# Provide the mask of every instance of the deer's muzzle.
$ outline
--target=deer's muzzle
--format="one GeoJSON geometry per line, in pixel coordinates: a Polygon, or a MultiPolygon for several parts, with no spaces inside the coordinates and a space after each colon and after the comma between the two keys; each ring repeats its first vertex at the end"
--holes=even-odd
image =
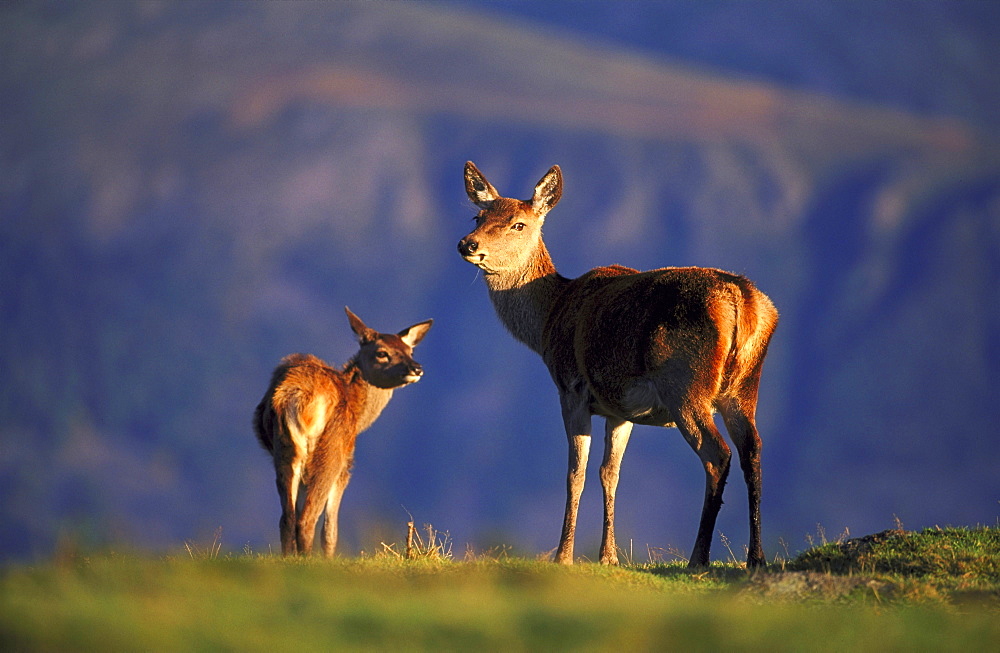
{"type": "Polygon", "coordinates": [[[473,239],[466,237],[459,241],[458,246],[458,251],[462,256],[467,258],[473,256],[477,251],[479,247],[478,243],[473,239]]]}
{"type": "Polygon", "coordinates": [[[408,374],[405,378],[406,383],[414,383],[420,380],[423,375],[423,371],[422,367],[418,364],[415,363],[409,367],[408,374]]]}

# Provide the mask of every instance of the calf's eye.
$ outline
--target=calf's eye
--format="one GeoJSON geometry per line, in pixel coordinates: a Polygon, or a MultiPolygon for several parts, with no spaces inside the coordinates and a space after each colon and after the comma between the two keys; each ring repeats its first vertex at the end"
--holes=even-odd
{"type": "Polygon", "coordinates": [[[511,229],[512,229],[516,231],[522,231],[525,227],[524,223],[519,222],[512,225],[511,229]]]}

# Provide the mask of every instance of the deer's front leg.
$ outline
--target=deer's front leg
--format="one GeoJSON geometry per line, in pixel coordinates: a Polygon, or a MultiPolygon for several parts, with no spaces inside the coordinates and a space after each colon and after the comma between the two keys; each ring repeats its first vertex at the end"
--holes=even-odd
{"type": "Polygon", "coordinates": [[[608,417],[605,424],[605,451],[600,473],[604,497],[604,527],[600,555],[600,563],[616,565],[619,563],[614,530],[614,521],[615,497],[619,476],[621,463],[633,426],[631,422],[608,417]]]}
{"type": "Polygon", "coordinates": [[[573,564],[573,556],[575,532],[580,500],[584,486],[586,469],[591,439],[590,434],[591,422],[587,404],[582,401],[576,401],[568,397],[563,397],[563,419],[569,445],[569,458],[567,482],[567,500],[562,531],[559,546],[556,553],[555,562],[563,564],[573,564]]]}

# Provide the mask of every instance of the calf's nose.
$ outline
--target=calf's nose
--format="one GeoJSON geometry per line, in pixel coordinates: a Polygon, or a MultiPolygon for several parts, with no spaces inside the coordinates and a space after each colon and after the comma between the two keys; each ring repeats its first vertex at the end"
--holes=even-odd
{"type": "Polygon", "coordinates": [[[478,249],[478,244],[475,240],[463,238],[458,244],[458,250],[461,255],[465,256],[469,256],[475,253],[478,249]]]}

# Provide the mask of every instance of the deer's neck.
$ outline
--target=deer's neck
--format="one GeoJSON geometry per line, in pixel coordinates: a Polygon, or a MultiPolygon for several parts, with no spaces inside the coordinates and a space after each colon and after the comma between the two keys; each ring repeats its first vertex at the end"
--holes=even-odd
{"type": "Polygon", "coordinates": [[[348,380],[347,392],[349,405],[353,407],[357,422],[357,432],[359,433],[367,429],[377,419],[388,403],[393,394],[393,389],[382,389],[368,383],[363,377],[356,361],[352,360],[345,368],[344,373],[348,380]]]}
{"type": "Polygon", "coordinates": [[[524,266],[518,269],[490,274],[485,277],[491,300],[501,321],[514,337],[536,352],[541,353],[542,335],[545,322],[555,303],[565,286],[567,279],[558,274],[544,243],[540,242],[534,257],[524,266]]]}

